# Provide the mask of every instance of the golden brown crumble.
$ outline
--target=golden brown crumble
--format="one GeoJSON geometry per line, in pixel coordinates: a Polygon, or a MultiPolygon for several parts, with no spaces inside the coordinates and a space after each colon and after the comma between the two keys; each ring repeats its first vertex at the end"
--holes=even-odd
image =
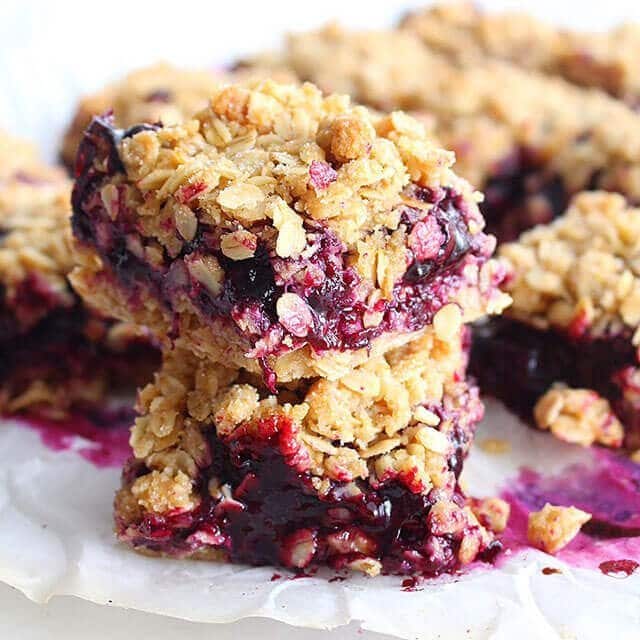
{"type": "Polygon", "coordinates": [[[638,104],[640,97],[640,75],[637,68],[637,60],[640,53],[640,26],[629,22],[602,33],[588,33],[558,28],[521,12],[486,13],[471,2],[463,1],[436,5],[409,15],[402,21],[401,28],[416,34],[430,48],[447,55],[464,64],[471,64],[488,57],[507,61],[524,68],[559,75],[576,84],[599,88],[634,105],[638,104]]]}
{"type": "MultiPolygon", "coordinates": [[[[296,256],[303,248],[298,237],[303,219],[323,220],[351,247],[365,232],[384,226],[391,231],[399,231],[399,207],[404,203],[402,193],[411,180],[424,187],[450,187],[469,198],[471,233],[477,233],[482,226],[471,187],[452,172],[453,156],[432,141],[418,122],[401,114],[378,116],[362,107],[352,106],[346,96],[333,95],[325,97],[312,85],[281,85],[269,81],[247,88],[235,84],[211,93],[210,106],[182,125],[138,133],[122,142],[120,152],[128,176],[138,189],[129,188],[128,198],[139,204],[138,211],[146,232],[169,250],[178,252],[181,246],[162,229],[161,219],[175,215],[185,186],[196,185],[203,187],[188,203],[198,206],[200,218],[230,230],[256,222],[270,222],[283,235],[280,257],[296,256]],[[309,165],[314,161],[325,162],[329,156],[338,166],[336,178],[323,188],[309,188],[309,165]]],[[[249,238],[240,238],[237,243],[251,251],[249,238]]]]}
{"type": "Polygon", "coordinates": [[[470,507],[480,524],[495,533],[502,533],[506,528],[510,514],[510,507],[509,503],[502,499],[496,497],[479,500],[471,500],[470,507]]]}
{"type": "MultiPolygon", "coordinates": [[[[637,259],[640,249],[640,210],[629,206],[621,195],[601,192],[586,192],[575,197],[566,213],[551,224],[539,226],[522,234],[518,242],[501,245],[499,254],[510,263],[514,274],[507,287],[513,298],[513,304],[508,314],[535,327],[569,330],[578,324],[592,336],[596,337],[627,330],[634,334],[640,324],[640,264],[637,259]]],[[[639,333],[633,337],[634,345],[640,340],[639,333]]]]}
{"type": "Polygon", "coordinates": [[[581,527],[592,518],[591,514],[571,506],[571,507],[556,506],[546,503],[541,511],[529,513],[527,537],[530,544],[548,553],[554,554],[563,548],[573,540],[579,532],[581,527]]]}
{"type": "Polygon", "coordinates": [[[596,443],[608,446],[617,447],[621,445],[624,435],[624,428],[613,412],[608,401],[590,389],[574,389],[561,386],[557,386],[545,393],[537,402],[534,408],[534,418],[538,428],[551,431],[556,437],[567,442],[588,446],[596,443]]]}
{"type": "Polygon", "coordinates": [[[276,399],[257,384],[258,378],[198,359],[179,350],[165,354],[165,364],[153,383],[141,390],[138,403],[140,417],[136,420],[131,439],[134,454],[155,472],[151,479],[144,475],[134,483],[134,492],[144,497],[146,509],[190,499],[181,473],[194,478],[205,451],[204,436],[207,429],[214,428],[219,436],[226,437],[240,427],[253,429],[259,420],[276,416],[288,416],[298,430],[297,439],[311,459],[310,471],[320,492],[328,488],[328,480],[348,481],[360,478],[380,481],[401,473],[410,473],[425,493],[434,488],[452,490],[456,480],[447,463],[455,448],[452,417],[464,402],[466,383],[456,382],[464,368],[465,359],[459,335],[456,342],[441,342],[432,331],[409,344],[391,351],[383,358],[374,358],[338,381],[323,379],[292,384],[276,399]],[[434,408],[443,408],[443,414],[435,413],[434,408]],[[181,484],[175,488],[170,479],[181,484]]]}

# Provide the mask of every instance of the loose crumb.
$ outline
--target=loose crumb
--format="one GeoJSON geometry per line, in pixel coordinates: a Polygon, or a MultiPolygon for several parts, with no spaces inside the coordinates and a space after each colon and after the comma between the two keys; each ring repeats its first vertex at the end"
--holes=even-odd
{"type": "Polygon", "coordinates": [[[581,527],[592,518],[591,514],[571,506],[571,507],[556,506],[546,503],[541,511],[529,513],[527,537],[530,544],[548,553],[555,554],[573,540],[579,532],[581,527]]]}
{"type": "Polygon", "coordinates": [[[511,443],[507,440],[496,438],[486,438],[478,443],[480,448],[487,453],[494,455],[501,455],[511,451],[511,443]]]}

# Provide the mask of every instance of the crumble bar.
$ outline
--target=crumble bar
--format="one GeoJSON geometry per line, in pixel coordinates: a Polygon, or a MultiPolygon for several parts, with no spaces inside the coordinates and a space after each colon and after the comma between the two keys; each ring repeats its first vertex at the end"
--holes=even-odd
{"type": "Polygon", "coordinates": [[[57,416],[73,406],[92,404],[103,396],[111,379],[139,381],[136,375],[145,372],[142,362],[156,363],[145,340],[130,327],[109,323],[88,311],[73,292],[66,277],[74,265],[68,241],[71,185],[62,170],[42,163],[31,145],[0,132],[0,411],[12,413],[28,410],[46,411],[49,415],[57,416]],[[120,358],[129,358],[125,367],[120,358]]]}
{"type": "Polygon", "coordinates": [[[634,108],[640,107],[640,74],[636,63],[640,55],[640,24],[626,23],[601,33],[586,33],[558,28],[521,12],[487,13],[471,2],[453,2],[434,6],[409,14],[399,27],[417,35],[427,46],[464,64],[473,64],[484,58],[493,58],[506,61],[523,68],[561,76],[570,82],[583,86],[598,88],[626,102],[634,108]]]}
{"type": "MultiPolygon", "coordinates": [[[[486,194],[481,207],[490,232],[497,235],[499,241],[514,240],[523,229],[547,222],[564,211],[572,195],[584,189],[602,189],[623,193],[633,202],[640,202],[640,115],[621,102],[598,91],[574,86],[561,79],[527,71],[497,60],[478,59],[474,64],[462,65],[429,48],[410,31],[349,31],[334,24],[314,32],[289,36],[285,50],[275,57],[274,68],[287,67],[301,79],[314,82],[326,91],[347,92],[358,102],[385,110],[402,109],[413,111],[426,122],[443,146],[456,152],[456,171],[486,194]]],[[[266,58],[257,58],[256,64],[263,64],[266,58]]]]}
{"type": "Polygon", "coordinates": [[[480,524],[473,510],[488,524],[504,527],[506,504],[475,502],[471,507],[456,482],[476,426],[483,412],[476,388],[464,380],[468,337],[466,328],[444,342],[430,328],[422,337],[352,370],[340,380],[310,379],[282,386],[278,397],[271,395],[257,376],[202,360],[180,350],[165,353],[164,365],[154,381],[139,393],[139,412],[130,440],[135,456],[123,469],[123,487],[115,500],[116,531],[120,539],[143,553],[226,560],[257,565],[272,564],[298,569],[320,564],[377,574],[383,569],[395,572],[435,575],[494,553],[500,548],[490,531],[480,524]]]}
{"type": "Polygon", "coordinates": [[[513,273],[505,288],[513,296],[513,304],[504,317],[479,329],[474,345],[474,373],[480,378],[482,387],[504,401],[521,416],[531,420],[532,410],[539,426],[549,429],[563,439],[584,444],[595,442],[611,446],[623,445],[623,424],[625,444],[632,449],[640,446],[640,373],[638,358],[640,333],[640,210],[628,204],[621,195],[603,192],[585,192],[575,197],[566,213],[550,224],[539,226],[522,234],[518,242],[504,244],[499,249],[499,255],[509,263],[513,273]]]}
{"type": "Polygon", "coordinates": [[[453,156],[428,138],[421,123],[399,112],[384,116],[351,104],[346,96],[324,96],[312,85],[295,86],[268,81],[222,87],[213,93],[208,107],[183,124],[171,127],[147,124],[120,131],[106,119],[94,119],[80,146],[73,197],[73,227],[81,266],[71,276],[76,290],[101,311],[150,328],[160,339],[231,367],[263,372],[269,387],[275,391],[276,383],[317,375],[335,379],[368,358],[415,338],[431,324],[444,335],[487,313],[498,313],[510,300],[498,287],[505,274],[502,264],[489,259],[496,241],[482,232],[483,222],[472,187],[452,172],[453,156]]]}

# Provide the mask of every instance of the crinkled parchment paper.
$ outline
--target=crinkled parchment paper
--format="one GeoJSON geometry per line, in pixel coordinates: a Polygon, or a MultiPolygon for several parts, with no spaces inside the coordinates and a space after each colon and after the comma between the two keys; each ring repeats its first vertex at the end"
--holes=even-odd
{"type": "MultiPolygon", "coordinates": [[[[402,591],[400,577],[353,577],[341,582],[328,582],[330,574],[292,580],[281,570],[282,578],[272,581],[274,569],[149,558],[135,554],[116,543],[112,534],[111,505],[119,474],[118,470],[97,468],[71,450],[59,452],[44,447],[37,432],[6,420],[0,427],[0,579],[39,603],[57,595],[74,595],[88,600],[196,621],[223,623],[257,615],[304,627],[332,628],[358,620],[364,629],[406,638],[542,638],[638,638],[640,634],[640,576],[638,572],[622,580],[603,575],[600,571],[568,567],[556,559],[535,550],[522,551],[495,567],[479,567],[460,576],[425,582],[418,591],[402,591]],[[544,576],[542,567],[561,567],[562,573],[544,576]]],[[[500,407],[491,406],[477,439],[496,438],[510,440],[511,452],[501,455],[489,454],[476,447],[465,470],[465,480],[476,495],[492,495],[504,487],[505,479],[515,477],[522,464],[550,473],[585,459],[586,452],[521,426],[500,407]]]]}

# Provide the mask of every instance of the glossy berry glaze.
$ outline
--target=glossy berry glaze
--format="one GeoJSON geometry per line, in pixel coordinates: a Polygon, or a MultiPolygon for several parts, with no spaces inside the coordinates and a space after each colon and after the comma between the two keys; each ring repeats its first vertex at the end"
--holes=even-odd
{"type": "Polygon", "coordinates": [[[626,445],[631,446],[640,431],[640,406],[635,406],[623,396],[632,383],[629,371],[637,365],[637,353],[628,334],[595,339],[558,333],[552,330],[538,330],[508,318],[498,318],[475,328],[470,364],[471,373],[477,378],[483,392],[502,400],[507,406],[525,420],[531,422],[533,408],[538,399],[555,383],[562,382],[571,387],[592,389],[609,400],[626,428],[626,445]]]}
{"type": "MultiPolygon", "coordinates": [[[[381,561],[383,568],[391,572],[434,575],[454,569],[458,564],[456,554],[463,537],[481,533],[470,528],[455,533],[438,531],[430,516],[431,506],[440,499],[451,499],[463,506],[465,498],[458,488],[452,494],[434,489],[424,495],[412,475],[390,477],[381,483],[332,481],[328,492],[319,495],[308,472],[309,462],[306,451],[298,444],[295,427],[287,417],[261,419],[250,431],[241,428],[223,440],[214,435],[209,437],[210,453],[198,479],[199,506],[191,511],[166,514],[139,513],[134,519],[116,505],[118,536],[133,547],[173,556],[206,555],[218,550],[227,560],[255,565],[278,565],[299,569],[320,565],[343,568],[366,558],[381,561]]],[[[475,425],[462,427],[454,414],[442,417],[453,420],[458,447],[449,462],[450,468],[458,474],[475,425]]],[[[148,470],[139,462],[132,461],[122,474],[125,488],[148,470]]],[[[486,558],[500,551],[499,542],[486,542],[478,549],[486,558]]],[[[470,394],[467,405],[480,418],[482,413],[475,389],[470,394]]]]}
{"type": "MultiPolygon", "coordinates": [[[[412,185],[407,189],[406,198],[433,205],[429,210],[405,205],[400,219],[407,232],[410,259],[404,277],[396,284],[391,300],[380,300],[371,306],[366,302],[371,288],[349,263],[345,245],[327,226],[311,221],[305,221],[308,248],[299,258],[278,258],[273,247],[261,240],[252,258],[236,261],[225,258],[220,249],[221,229],[199,224],[195,238],[184,245],[180,255],[170,258],[165,254],[163,266],[153,267],[138,257],[146,240],[138,231],[121,193],[114,206],[117,214],[113,221],[106,211],[100,195],[100,188],[115,176],[124,172],[117,150],[120,140],[153,125],[141,125],[125,131],[114,129],[107,120],[96,118],[88,130],[79,151],[73,197],[73,230],[77,239],[97,250],[114,275],[117,286],[125,290],[134,305],[142,295],[151,295],[161,302],[169,314],[186,295],[205,320],[223,320],[231,323],[248,344],[247,355],[261,360],[309,344],[315,352],[330,350],[350,350],[368,347],[374,338],[390,332],[413,332],[430,323],[435,313],[468,283],[464,274],[465,266],[485,263],[494,248],[493,239],[481,233],[470,235],[467,224],[469,214],[463,197],[447,189],[425,189],[412,185]],[[225,271],[222,291],[215,296],[189,273],[189,261],[213,254],[225,271]],[[276,301],[284,291],[296,294],[306,303],[301,315],[283,320],[276,315],[276,301]],[[364,320],[367,313],[375,313],[382,320],[374,326],[364,320]]],[[[322,186],[335,179],[335,171],[326,163],[315,163],[310,169],[310,183],[322,186]]],[[[255,225],[252,230],[260,239],[262,230],[255,225]]],[[[496,287],[504,275],[496,273],[496,287]]]]}
{"type": "Polygon", "coordinates": [[[517,239],[522,232],[538,224],[546,224],[559,215],[566,209],[570,196],[561,178],[549,171],[539,154],[532,150],[523,147],[516,150],[496,165],[490,178],[483,187],[485,198],[480,206],[487,224],[487,230],[498,238],[498,242],[509,242],[517,239]]]}

